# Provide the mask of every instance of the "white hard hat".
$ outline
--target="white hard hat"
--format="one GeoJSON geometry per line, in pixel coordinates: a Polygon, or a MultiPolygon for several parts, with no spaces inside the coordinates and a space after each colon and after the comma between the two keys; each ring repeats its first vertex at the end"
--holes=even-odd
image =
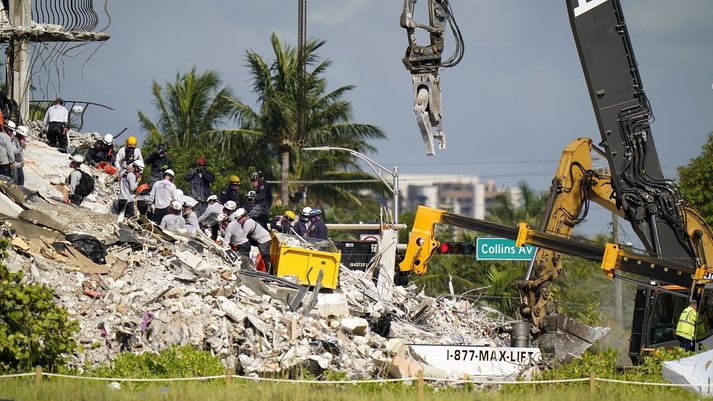
{"type": "Polygon", "coordinates": [[[175,177],[175,174],[173,170],[171,169],[167,169],[164,173],[164,175],[169,175],[173,177],[175,177]]]}
{"type": "Polygon", "coordinates": [[[103,138],[103,142],[108,145],[110,145],[113,143],[113,139],[114,139],[112,134],[106,134],[103,138]]]}
{"type": "Polygon", "coordinates": [[[230,200],[225,203],[224,208],[229,210],[232,211],[236,210],[237,206],[236,202],[230,200]]]}
{"type": "Polygon", "coordinates": [[[22,125],[19,125],[16,130],[16,134],[22,136],[27,136],[29,132],[29,130],[26,126],[22,125]]]}
{"type": "Polygon", "coordinates": [[[10,129],[14,130],[16,128],[16,124],[13,121],[9,120],[7,122],[7,128],[10,129]]]}
{"type": "Polygon", "coordinates": [[[79,154],[77,154],[72,156],[71,160],[77,163],[84,163],[84,159],[85,160],[83,156],[79,154]]]}
{"type": "Polygon", "coordinates": [[[171,202],[171,208],[175,210],[180,210],[182,207],[182,203],[179,201],[177,200],[175,200],[171,202]]]}
{"type": "Polygon", "coordinates": [[[84,111],[84,107],[82,106],[76,105],[72,107],[72,113],[76,114],[80,114],[84,111]]]}
{"type": "Polygon", "coordinates": [[[195,199],[191,198],[187,200],[185,200],[184,205],[184,207],[195,208],[196,204],[197,206],[197,202],[195,199]]]}
{"type": "Polygon", "coordinates": [[[304,209],[303,207],[301,214],[305,216],[309,216],[309,215],[312,210],[312,208],[310,207],[305,207],[304,209]]]}
{"type": "Polygon", "coordinates": [[[134,166],[139,168],[140,169],[144,169],[145,167],[145,165],[143,161],[141,160],[135,160],[133,163],[134,166]]]}
{"type": "Polygon", "coordinates": [[[218,215],[217,220],[218,222],[222,222],[226,220],[228,217],[228,215],[224,213],[222,213],[218,215]]]}
{"type": "Polygon", "coordinates": [[[206,201],[208,202],[213,201],[218,201],[218,197],[215,195],[210,195],[207,199],[206,201]]]}
{"type": "Polygon", "coordinates": [[[240,208],[236,210],[231,217],[232,217],[237,220],[244,216],[247,212],[245,208],[240,208]]]}

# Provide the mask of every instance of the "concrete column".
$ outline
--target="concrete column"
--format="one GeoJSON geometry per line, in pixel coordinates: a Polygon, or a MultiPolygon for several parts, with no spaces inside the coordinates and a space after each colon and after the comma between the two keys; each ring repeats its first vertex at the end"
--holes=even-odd
{"type": "Polygon", "coordinates": [[[381,234],[378,243],[378,250],[381,255],[379,274],[377,281],[377,291],[383,300],[387,301],[391,300],[396,261],[396,253],[398,241],[398,230],[391,228],[381,229],[381,234]]]}
{"type": "MultiPolygon", "coordinates": [[[[21,114],[24,120],[29,116],[30,84],[30,68],[31,60],[29,40],[12,40],[9,50],[7,66],[12,70],[8,73],[9,79],[8,83],[9,88],[8,93],[19,105],[21,114]]],[[[29,27],[31,23],[31,0],[14,0],[9,3],[9,10],[10,22],[13,27],[24,26],[29,27]]]]}

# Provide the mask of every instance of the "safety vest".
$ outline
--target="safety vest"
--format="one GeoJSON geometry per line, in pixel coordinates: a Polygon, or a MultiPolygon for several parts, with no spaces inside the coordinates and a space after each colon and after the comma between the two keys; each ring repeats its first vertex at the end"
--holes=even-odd
{"type": "Polygon", "coordinates": [[[694,339],[696,330],[697,314],[696,310],[688,306],[681,314],[677,326],[676,331],[676,335],[683,338],[691,341],[694,339]]]}

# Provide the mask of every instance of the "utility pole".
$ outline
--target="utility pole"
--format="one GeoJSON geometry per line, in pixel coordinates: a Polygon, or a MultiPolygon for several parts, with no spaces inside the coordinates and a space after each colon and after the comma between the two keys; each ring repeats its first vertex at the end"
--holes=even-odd
{"type": "MultiPolygon", "coordinates": [[[[618,279],[614,279],[614,316],[615,320],[620,327],[623,327],[623,309],[622,286],[622,281],[618,279]]],[[[614,213],[612,213],[612,243],[619,243],[618,228],[618,216],[614,213]]]]}
{"type": "Polygon", "coordinates": [[[28,119],[29,113],[32,56],[30,52],[30,45],[34,42],[84,42],[107,41],[110,36],[104,32],[95,32],[89,31],[96,26],[97,19],[93,9],[83,1],[70,0],[60,3],[43,3],[45,15],[39,15],[40,19],[54,18],[56,20],[44,21],[35,21],[40,24],[33,25],[32,0],[13,0],[7,3],[10,9],[6,10],[0,4],[0,12],[7,13],[11,29],[4,27],[0,32],[0,43],[8,43],[6,54],[6,79],[9,96],[17,102],[23,119],[28,119]],[[46,29],[46,21],[58,25],[62,25],[62,29],[46,29]],[[61,24],[66,21],[67,27],[61,24]]]}

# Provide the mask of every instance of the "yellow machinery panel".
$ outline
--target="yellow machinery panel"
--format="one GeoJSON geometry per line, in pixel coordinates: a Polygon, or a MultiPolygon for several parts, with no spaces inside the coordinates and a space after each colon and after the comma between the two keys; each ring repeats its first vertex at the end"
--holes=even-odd
{"type": "Polygon", "coordinates": [[[319,271],[323,270],[322,288],[337,289],[341,254],[331,240],[319,240],[311,238],[303,238],[293,235],[274,233],[271,250],[271,258],[277,277],[293,276],[297,278],[299,284],[312,286],[316,284],[319,271]]]}

